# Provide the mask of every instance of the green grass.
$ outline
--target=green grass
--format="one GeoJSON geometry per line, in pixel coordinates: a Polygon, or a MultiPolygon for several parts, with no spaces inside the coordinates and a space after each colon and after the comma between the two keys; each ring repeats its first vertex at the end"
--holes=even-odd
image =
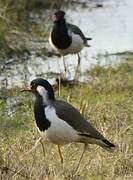
{"type": "Polygon", "coordinates": [[[56,145],[52,144],[44,144],[46,155],[43,155],[42,147],[36,149],[36,151],[29,154],[22,159],[22,157],[26,151],[30,150],[39,136],[34,124],[33,104],[34,96],[25,93],[21,94],[18,89],[12,89],[7,92],[3,91],[2,95],[4,95],[15,98],[14,99],[13,103],[19,99],[20,103],[18,107],[14,106],[8,102],[9,106],[4,100],[0,100],[0,123],[1,127],[0,136],[0,176],[2,180],[9,179],[18,180],[16,179],[24,180],[27,175],[30,179],[41,180],[45,179],[52,180],[72,180],[70,179],[79,180],[129,180],[133,179],[133,131],[132,127],[133,117],[133,65],[132,61],[126,61],[116,67],[110,67],[106,68],[98,66],[98,65],[92,69],[88,73],[92,76],[92,80],[86,85],[77,85],[72,88],[68,87],[61,87],[60,96],[58,98],[58,91],[56,91],[56,96],[58,99],[62,99],[71,103],[80,110],[83,115],[101,132],[111,141],[117,146],[115,153],[109,153],[102,149],[94,145],[90,145],[88,150],[85,154],[80,167],[76,174],[72,174],[83,149],[83,144],[74,144],[62,146],[62,151],[64,158],[64,166],[61,165],[56,145]]]}
{"type": "Polygon", "coordinates": [[[57,9],[59,9],[62,5],[65,6],[69,3],[69,0],[51,0],[47,1],[39,0],[29,0],[31,1],[23,0],[0,0],[0,51],[0,61],[6,59],[10,57],[14,54],[17,55],[17,56],[30,51],[30,47],[26,44],[26,39],[28,38],[30,42],[32,38],[36,37],[39,41],[41,37],[44,41],[47,33],[49,33],[48,26],[49,28],[49,24],[47,19],[49,18],[47,14],[40,24],[39,21],[33,22],[31,20],[30,15],[31,13],[36,14],[45,14],[46,10],[57,9]]]}

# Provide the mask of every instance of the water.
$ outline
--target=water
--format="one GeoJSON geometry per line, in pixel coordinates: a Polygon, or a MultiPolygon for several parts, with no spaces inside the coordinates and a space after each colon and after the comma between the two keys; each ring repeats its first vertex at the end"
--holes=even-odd
{"type": "MultiPolygon", "coordinates": [[[[81,73],[80,80],[84,80],[86,78],[83,75],[84,72],[97,63],[104,65],[116,64],[120,62],[120,58],[117,56],[111,56],[106,58],[106,54],[115,54],[123,52],[133,52],[133,25],[132,21],[133,15],[133,0],[90,0],[83,8],[81,4],[77,4],[71,8],[65,10],[67,15],[67,20],[75,25],[79,25],[82,30],[88,37],[92,37],[94,39],[90,43],[92,48],[84,48],[81,53],[81,64],[80,69],[81,73]],[[97,3],[104,5],[98,8],[96,6],[97,3]]],[[[38,57],[33,53],[26,61],[15,63],[11,65],[7,65],[3,71],[0,76],[0,86],[10,88],[14,86],[21,86],[25,83],[29,83],[33,79],[38,76],[49,78],[51,83],[55,82],[54,81],[54,77],[57,77],[61,72],[63,75],[63,63],[61,58],[55,56],[51,57],[38,57]],[[56,75],[53,74],[56,73],[56,75]]],[[[74,75],[74,69],[77,63],[77,59],[76,55],[69,55],[65,57],[68,71],[67,76],[69,79],[73,79],[74,75]]],[[[48,46],[49,50],[51,50],[49,44],[48,46]]]]}

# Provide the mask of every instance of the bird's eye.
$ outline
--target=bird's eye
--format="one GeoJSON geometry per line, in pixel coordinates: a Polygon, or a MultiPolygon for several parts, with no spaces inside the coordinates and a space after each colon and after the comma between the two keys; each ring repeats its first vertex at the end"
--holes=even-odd
{"type": "Polygon", "coordinates": [[[36,89],[37,85],[34,83],[32,83],[31,87],[32,85],[32,89],[36,89]]]}

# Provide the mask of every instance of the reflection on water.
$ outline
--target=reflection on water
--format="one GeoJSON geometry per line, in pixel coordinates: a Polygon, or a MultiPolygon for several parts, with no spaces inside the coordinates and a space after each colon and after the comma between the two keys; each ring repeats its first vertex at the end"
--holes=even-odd
{"type": "MultiPolygon", "coordinates": [[[[84,8],[79,5],[75,5],[74,9],[70,8],[66,10],[67,17],[68,21],[80,26],[80,27],[86,35],[94,39],[90,42],[92,48],[84,48],[81,53],[81,65],[80,69],[82,73],[89,69],[93,64],[99,63],[103,65],[113,63],[119,63],[119,58],[115,56],[108,58],[102,55],[128,51],[133,51],[133,34],[132,36],[133,28],[132,18],[133,12],[133,0],[94,0],[92,1],[85,1],[88,2],[84,8]],[[103,7],[96,8],[96,3],[101,3],[103,7]]],[[[31,55],[27,60],[22,63],[24,64],[18,63],[10,66],[10,68],[6,68],[1,74],[0,79],[0,86],[8,86],[9,88],[13,86],[21,86],[23,82],[28,82],[32,79],[37,76],[41,76],[47,78],[47,76],[53,72],[57,74],[63,73],[63,64],[61,58],[54,56],[49,58],[47,57],[43,58],[34,56],[36,55],[31,55]]],[[[66,62],[68,69],[67,78],[72,79],[74,75],[74,68],[77,62],[77,57],[74,55],[70,55],[66,57],[66,62]]],[[[52,74],[51,76],[50,81],[53,82],[52,74]]],[[[80,79],[83,80],[84,76],[81,76],[80,79]]]]}

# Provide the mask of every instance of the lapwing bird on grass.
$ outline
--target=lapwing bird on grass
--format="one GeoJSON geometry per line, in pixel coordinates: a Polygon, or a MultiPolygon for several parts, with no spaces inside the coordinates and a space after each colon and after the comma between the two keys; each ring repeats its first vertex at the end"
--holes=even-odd
{"type": "Polygon", "coordinates": [[[78,62],[76,70],[76,72],[80,64],[80,58],[79,53],[83,48],[84,47],[89,47],[91,46],[87,44],[88,39],[89,40],[91,40],[91,38],[89,38],[85,37],[85,36],[78,26],[68,23],[66,21],[64,17],[65,16],[65,12],[60,10],[54,13],[53,20],[54,24],[51,32],[49,37],[49,41],[52,47],[58,51],[63,57],[63,60],[65,72],[66,74],[66,65],[64,60],[64,56],[70,54],[77,54],[78,58],[78,62]]]}
{"type": "Polygon", "coordinates": [[[59,154],[61,159],[61,162],[63,162],[63,157],[60,150],[60,145],[77,142],[78,143],[83,143],[84,145],[84,149],[78,163],[77,169],[78,168],[84,153],[86,149],[88,144],[95,144],[107,150],[113,150],[115,146],[115,145],[110,142],[99,132],[81,115],[79,111],[70,104],[64,101],[56,100],[53,89],[49,82],[48,81],[41,78],[36,78],[38,79],[33,80],[28,88],[23,89],[22,91],[32,92],[35,96],[36,98],[34,108],[34,112],[36,123],[37,126],[42,135],[42,139],[44,137],[43,134],[45,134],[48,141],[58,145],[59,154]]]}

